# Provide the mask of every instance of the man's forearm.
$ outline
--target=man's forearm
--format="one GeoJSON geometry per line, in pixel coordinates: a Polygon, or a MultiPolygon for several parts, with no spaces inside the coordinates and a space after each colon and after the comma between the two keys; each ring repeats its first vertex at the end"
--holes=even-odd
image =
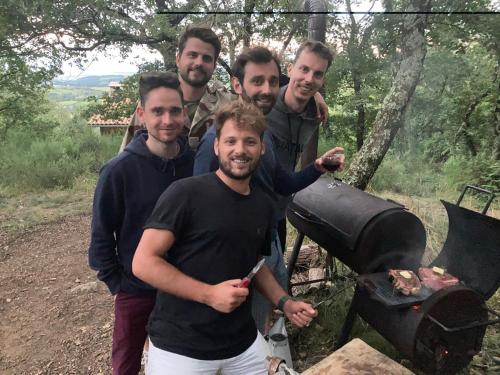
{"type": "Polygon", "coordinates": [[[287,295],[287,292],[281,287],[268,267],[264,264],[260,271],[256,274],[254,282],[256,287],[261,294],[265,297],[275,306],[277,306],[279,300],[282,296],[287,295]]]}
{"type": "Polygon", "coordinates": [[[132,265],[132,270],[135,276],[161,291],[171,294],[184,299],[191,300],[208,305],[211,285],[196,280],[185,274],[159,256],[149,256],[147,257],[135,256],[132,265]]]}

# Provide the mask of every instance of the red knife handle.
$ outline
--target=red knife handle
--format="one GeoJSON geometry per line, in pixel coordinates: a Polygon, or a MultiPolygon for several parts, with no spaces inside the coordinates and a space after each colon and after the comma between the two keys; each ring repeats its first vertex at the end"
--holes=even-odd
{"type": "Polygon", "coordinates": [[[246,277],[243,279],[242,280],[238,286],[240,288],[247,288],[249,285],[251,281],[249,278],[246,277]]]}

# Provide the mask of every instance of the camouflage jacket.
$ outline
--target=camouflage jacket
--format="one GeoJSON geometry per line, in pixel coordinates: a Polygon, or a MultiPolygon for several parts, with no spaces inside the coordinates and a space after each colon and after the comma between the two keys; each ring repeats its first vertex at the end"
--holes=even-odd
{"type": "MultiPolygon", "coordinates": [[[[231,100],[233,96],[220,84],[216,83],[207,87],[206,91],[199,103],[191,123],[188,120],[185,125],[185,130],[184,134],[188,137],[189,146],[194,150],[197,148],[202,137],[208,128],[212,125],[214,118],[214,112],[218,105],[231,100]]],[[[143,128],[145,127],[139,120],[135,112],[134,112],[122,141],[120,148],[120,153],[132,139],[136,130],[143,128]]]]}

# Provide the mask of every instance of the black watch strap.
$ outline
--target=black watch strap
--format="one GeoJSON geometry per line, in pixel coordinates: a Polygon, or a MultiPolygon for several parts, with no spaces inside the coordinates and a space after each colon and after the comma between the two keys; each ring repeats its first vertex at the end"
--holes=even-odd
{"type": "Polygon", "coordinates": [[[277,307],[280,311],[284,311],[284,306],[287,301],[293,298],[287,295],[283,295],[279,300],[277,304],[277,307]]]}

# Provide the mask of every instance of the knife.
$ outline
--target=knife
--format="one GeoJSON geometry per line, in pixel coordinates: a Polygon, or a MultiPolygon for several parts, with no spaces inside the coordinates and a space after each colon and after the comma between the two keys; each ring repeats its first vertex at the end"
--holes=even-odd
{"type": "Polygon", "coordinates": [[[260,269],[264,263],[266,259],[262,258],[250,272],[246,277],[242,279],[242,280],[238,286],[240,288],[247,288],[251,281],[251,280],[260,269]]]}

